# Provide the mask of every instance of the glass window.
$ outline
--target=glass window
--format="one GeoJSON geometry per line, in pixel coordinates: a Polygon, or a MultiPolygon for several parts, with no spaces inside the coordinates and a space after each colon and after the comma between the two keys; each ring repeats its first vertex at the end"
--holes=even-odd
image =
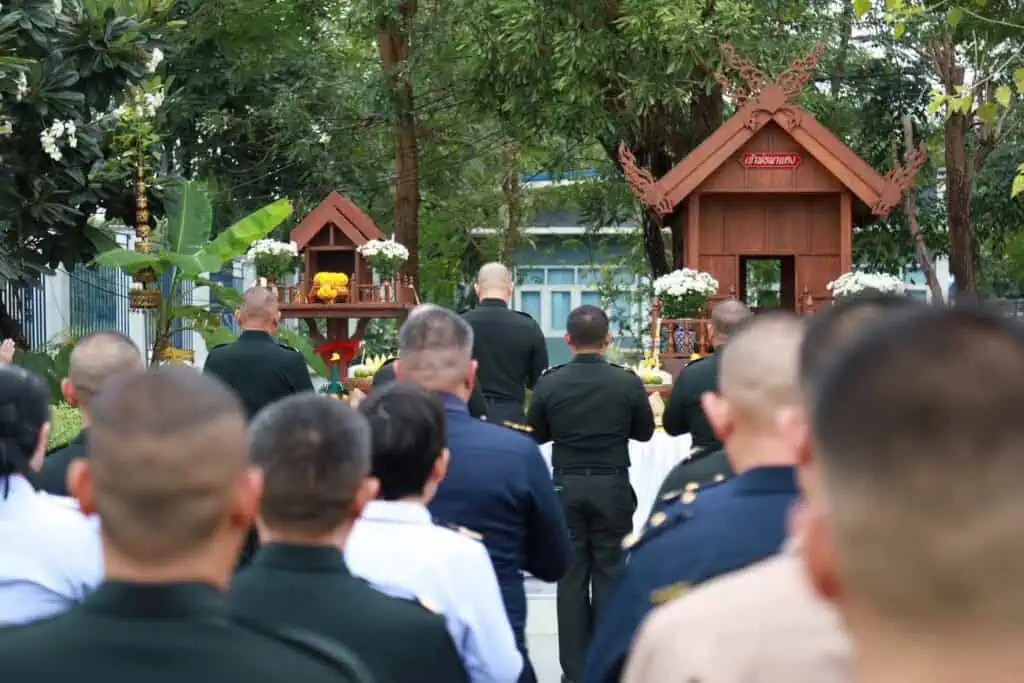
{"type": "Polygon", "coordinates": [[[581,294],[581,305],[591,305],[600,308],[602,305],[600,293],[596,291],[583,291],[581,294]]]}
{"type": "Polygon", "coordinates": [[[518,285],[544,285],[544,270],[541,268],[521,268],[516,271],[518,285]]]}
{"type": "Polygon", "coordinates": [[[593,286],[599,284],[601,280],[601,273],[599,269],[593,268],[581,268],[579,271],[579,281],[581,285],[593,286]]]}
{"type": "Polygon", "coordinates": [[[547,284],[552,285],[575,285],[575,268],[549,268],[547,272],[547,284]]]}
{"type": "Polygon", "coordinates": [[[572,304],[572,293],[569,291],[554,291],[550,293],[550,329],[558,331],[564,331],[569,313],[571,312],[572,304]]]}
{"type": "Polygon", "coordinates": [[[624,269],[619,269],[614,272],[613,277],[613,283],[617,286],[631,286],[635,284],[635,275],[629,271],[624,269]]]}
{"type": "Polygon", "coordinates": [[[541,292],[531,291],[529,292],[520,292],[520,310],[529,315],[539,324],[541,324],[541,292]]]}

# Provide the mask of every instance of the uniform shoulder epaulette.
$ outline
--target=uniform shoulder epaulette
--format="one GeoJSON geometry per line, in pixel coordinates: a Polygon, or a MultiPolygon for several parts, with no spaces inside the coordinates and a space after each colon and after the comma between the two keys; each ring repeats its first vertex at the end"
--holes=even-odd
{"type": "Polygon", "coordinates": [[[516,310],[514,311],[520,315],[524,316],[532,321],[534,319],[530,314],[523,311],[516,310]]]}
{"type": "Polygon", "coordinates": [[[542,371],[541,376],[545,376],[554,372],[561,368],[565,367],[566,364],[560,364],[554,365],[549,367],[542,371]]]}
{"type": "Polygon", "coordinates": [[[634,369],[630,368],[630,367],[614,363],[608,363],[612,366],[618,368],[635,376],[637,374],[634,369]]]}
{"type": "Polygon", "coordinates": [[[715,475],[713,481],[702,484],[695,482],[689,482],[683,489],[667,492],[659,497],[658,504],[663,507],[676,502],[682,503],[687,505],[691,503],[696,499],[698,491],[702,490],[706,490],[726,481],[727,477],[722,473],[715,475]]]}
{"type": "Polygon", "coordinates": [[[532,433],[533,429],[531,426],[513,422],[511,421],[503,421],[503,426],[510,429],[528,434],[532,433]]]}
{"type": "Polygon", "coordinates": [[[279,341],[277,342],[276,342],[278,346],[284,349],[294,352],[299,353],[299,351],[293,347],[285,343],[279,341]]]}
{"type": "Polygon", "coordinates": [[[209,351],[213,352],[212,351],[229,346],[230,346],[232,342],[224,342],[217,344],[210,348],[209,351]]]}
{"type": "Polygon", "coordinates": [[[466,527],[454,523],[450,523],[445,525],[448,528],[460,534],[468,537],[476,541],[483,541],[483,535],[466,527]]]}
{"type": "Polygon", "coordinates": [[[668,512],[664,511],[655,512],[642,529],[627,536],[623,541],[622,545],[625,550],[635,551],[640,545],[653,539],[670,529],[675,527],[692,517],[692,513],[688,510],[672,510],[668,512]]]}

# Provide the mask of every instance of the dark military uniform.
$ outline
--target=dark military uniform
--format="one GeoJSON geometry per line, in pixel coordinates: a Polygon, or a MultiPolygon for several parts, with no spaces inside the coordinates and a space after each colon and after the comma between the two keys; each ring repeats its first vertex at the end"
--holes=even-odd
{"type": "MultiPolygon", "coordinates": [[[[265,406],[291,395],[314,390],[305,360],[299,352],[284,344],[279,343],[265,331],[243,331],[237,340],[231,343],[214,347],[206,359],[203,372],[218,378],[233,390],[242,402],[250,419],[265,406]]],[[[248,536],[239,562],[243,566],[249,562],[258,545],[258,536],[254,530],[248,536]]]]}
{"type": "Polygon", "coordinates": [[[578,680],[593,627],[610,591],[622,561],[621,540],[631,531],[636,499],[629,480],[629,439],[648,441],[654,433],[655,423],[649,400],[640,378],[624,368],[609,363],[599,354],[581,354],[565,365],[553,367],[542,375],[532,397],[527,421],[538,443],[552,442],[552,463],[555,483],[568,524],[572,548],[569,570],[558,586],[557,597],[559,652],[563,673],[569,680],[578,680]]]}
{"type": "Polygon", "coordinates": [[[37,489],[53,495],[62,496],[69,496],[66,486],[67,473],[72,460],[87,457],[87,430],[83,429],[71,442],[47,455],[43,465],[39,472],[32,477],[32,482],[37,489]]]}
{"type": "Polygon", "coordinates": [[[547,347],[540,326],[527,314],[510,310],[505,302],[499,299],[483,299],[474,310],[467,312],[464,317],[474,330],[473,356],[479,364],[477,381],[487,402],[489,421],[499,425],[508,422],[521,424],[524,420],[525,389],[533,387],[548,363],[547,347]]]}
{"type": "Polygon", "coordinates": [[[691,460],[685,461],[677,465],[666,475],[651,511],[651,515],[655,514],[679,498],[686,490],[714,483],[719,483],[732,476],[733,471],[725,449],[720,449],[691,460]]]}
{"type": "Polygon", "coordinates": [[[666,477],[658,494],[660,498],[681,489],[688,483],[695,482],[700,484],[712,482],[717,479],[732,476],[733,472],[723,453],[717,453],[724,448],[714,433],[701,405],[701,396],[707,392],[716,392],[718,388],[720,354],[716,353],[689,363],[675,380],[669,400],[662,418],[662,424],[667,434],[674,436],[690,433],[692,441],[691,457],[676,465],[666,477]]]}
{"type": "Polygon", "coordinates": [[[365,665],[347,649],[320,636],[273,626],[244,622],[232,617],[226,596],[211,586],[195,583],[147,585],[107,581],[78,606],[61,616],[22,627],[0,630],[0,679],[6,683],[141,683],[169,683],[221,681],[245,681],[249,683],[280,683],[287,680],[308,683],[368,683],[372,681],[365,665]]]}
{"type": "MultiPolygon", "coordinates": [[[[480,387],[479,383],[475,383],[470,397],[468,403],[468,409],[471,416],[481,419],[487,419],[487,405],[480,387]]],[[[372,387],[376,388],[387,384],[396,380],[395,368],[393,364],[396,358],[391,358],[386,361],[378,370],[373,378],[372,387]]]]}
{"type": "Polygon", "coordinates": [[[236,577],[229,592],[234,613],[267,623],[298,628],[327,637],[347,647],[363,661],[378,681],[389,683],[418,683],[424,679],[424,666],[429,664],[430,680],[440,683],[463,683],[467,676],[447,629],[445,619],[417,603],[386,596],[350,573],[339,550],[333,547],[272,544],[259,550],[251,566],[236,577]]]}
{"type": "Polygon", "coordinates": [[[726,573],[743,568],[778,552],[785,541],[789,512],[798,495],[795,469],[791,467],[763,467],[750,470],[720,484],[686,490],[674,504],[653,516],[642,533],[627,542],[631,553],[608,605],[599,621],[597,631],[589,649],[582,683],[616,683],[633,639],[644,618],[651,609],[681,595],[692,586],[726,573]]]}
{"type": "Polygon", "coordinates": [[[299,352],[284,344],[280,344],[266,332],[256,331],[244,331],[236,341],[216,347],[209,352],[204,368],[204,373],[215,376],[234,390],[244,405],[250,418],[267,405],[291,395],[314,390],[305,360],[299,352]]]}
{"type": "Polygon", "coordinates": [[[428,508],[439,523],[459,525],[479,534],[490,556],[517,644],[525,659],[521,683],[531,683],[536,680],[527,655],[525,632],[527,606],[522,575],[524,571],[545,582],[560,580],[567,569],[570,548],[566,525],[543,457],[534,441],[522,433],[469,417],[465,403],[451,395],[443,395],[447,421],[447,443],[450,459],[447,472],[428,508]]]}

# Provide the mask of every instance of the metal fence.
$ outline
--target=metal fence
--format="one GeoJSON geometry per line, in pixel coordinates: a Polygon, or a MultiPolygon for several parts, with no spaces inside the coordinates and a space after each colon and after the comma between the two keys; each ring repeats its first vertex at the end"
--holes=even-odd
{"type": "Polygon", "coordinates": [[[21,325],[23,333],[30,347],[34,349],[44,346],[47,342],[49,337],[47,328],[45,284],[41,283],[35,284],[6,282],[0,291],[5,306],[9,315],[21,325]]]}
{"type": "Polygon", "coordinates": [[[130,334],[130,296],[131,278],[116,268],[97,266],[91,267],[79,266],[69,273],[69,321],[70,331],[73,336],[80,336],[103,330],[116,330],[126,335],[130,334]]]}

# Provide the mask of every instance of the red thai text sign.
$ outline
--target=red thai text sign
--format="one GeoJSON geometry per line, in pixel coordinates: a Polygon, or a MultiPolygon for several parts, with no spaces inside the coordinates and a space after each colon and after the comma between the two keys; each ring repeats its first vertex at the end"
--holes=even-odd
{"type": "Polygon", "coordinates": [[[742,166],[748,169],[793,169],[799,166],[803,160],[801,154],[787,153],[758,153],[750,152],[743,155],[741,159],[742,166]]]}

